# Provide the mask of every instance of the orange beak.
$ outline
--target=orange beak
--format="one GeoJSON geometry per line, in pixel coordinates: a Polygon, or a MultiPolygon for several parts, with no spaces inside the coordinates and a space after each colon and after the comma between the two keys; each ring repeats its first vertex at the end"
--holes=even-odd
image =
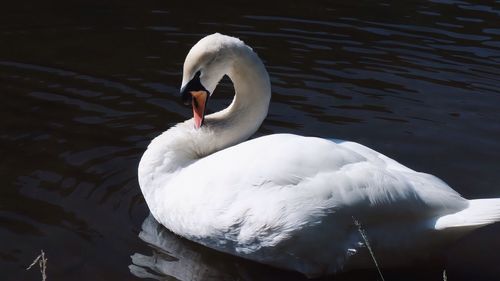
{"type": "Polygon", "coordinates": [[[208,98],[208,92],[202,90],[200,91],[192,91],[190,92],[192,97],[192,105],[194,118],[195,128],[197,129],[201,127],[203,123],[204,120],[206,103],[208,98]]]}

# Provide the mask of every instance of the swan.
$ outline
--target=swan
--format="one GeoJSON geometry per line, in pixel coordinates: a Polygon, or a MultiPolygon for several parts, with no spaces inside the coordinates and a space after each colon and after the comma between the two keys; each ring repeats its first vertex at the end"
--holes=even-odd
{"type": "Polygon", "coordinates": [[[270,78],[262,62],[254,51],[239,39],[216,33],[203,38],[191,48],[184,62],[181,95],[184,102],[192,106],[193,118],[172,127],[152,140],[142,157],[138,169],[139,185],[151,213],[157,221],[174,233],[213,249],[276,267],[300,272],[309,277],[331,274],[345,270],[374,267],[374,263],[367,254],[366,248],[371,246],[380,266],[388,267],[412,264],[415,260],[424,259],[434,250],[474,229],[500,220],[500,199],[485,199],[467,200],[441,180],[432,175],[415,171],[363,145],[349,141],[285,134],[275,134],[247,140],[256,131],[267,115],[271,94],[270,78]],[[207,103],[224,74],[234,83],[235,96],[228,107],[216,113],[205,115],[207,103]],[[366,233],[367,240],[363,239],[359,227],[366,233]]]}

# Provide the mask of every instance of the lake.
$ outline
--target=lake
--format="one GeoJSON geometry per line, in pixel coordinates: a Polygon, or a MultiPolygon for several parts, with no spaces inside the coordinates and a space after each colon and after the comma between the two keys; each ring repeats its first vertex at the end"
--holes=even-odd
{"type": "MultiPolygon", "coordinates": [[[[352,140],[368,146],[416,170],[437,175],[468,199],[500,197],[500,3],[496,1],[271,1],[231,2],[113,1],[12,1],[3,3],[0,13],[0,175],[3,184],[0,189],[0,280],[42,280],[38,268],[24,270],[43,249],[48,259],[47,280],[259,280],[307,280],[300,274],[279,270],[215,252],[173,235],[151,219],[137,182],[137,165],[149,142],[172,125],[191,117],[191,109],[182,105],[179,95],[183,61],[191,46],[205,35],[216,32],[239,37],[252,47],[264,61],[271,78],[273,95],[268,117],[256,135],[287,133],[352,140]]],[[[385,280],[441,280],[445,268],[449,280],[492,280],[500,277],[500,227],[498,223],[478,230],[451,245],[439,260],[426,262],[422,267],[384,270],[385,280]]],[[[215,111],[229,105],[233,85],[225,78],[214,95],[208,110],[215,111]]],[[[323,278],[319,280],[378,280],[377,270],[363,270],[323,278]]]]}

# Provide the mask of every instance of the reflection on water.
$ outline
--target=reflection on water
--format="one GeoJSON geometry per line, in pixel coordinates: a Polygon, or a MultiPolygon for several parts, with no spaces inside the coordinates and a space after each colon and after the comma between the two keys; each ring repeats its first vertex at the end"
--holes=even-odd
{"type": "Polygon", "coordinates": [[[209,250],[198,246],[175,235],[157,223],[151,215],[146,218],[142,225],[142,229],[139,235],[140,239],[152,247],[152,256],[136,253],[130,257],[133,264],[129,266],[131,273],[136,276],[142,278],[150,278],[158,280],[163,280],[167,277],[172,277],[179,280],[206,280],[211,277],[215,277],[219,280],[232,280],[229,270],[217,267],[217,264],[210,264],[210,260],[205,253],[209,250]]]}
{"type": "MultiPolygon", "coordinates": [[[[200,278],[210,279],[274,280],[284,275],[288,280],[301,280],[301,276],[218,254],[158,230],[162,243],[151,234],[145,243],[137,237],[148,210],[138,188],[136,170],[140,157],[150,140],[172,125],[189,117],[190,111],[180,104],[178,94],[183,60],[190,47],[204,35],[217,31],[242,38],[258,52],[271,74],[273,95],[269,115],[257,134],[292,133],[354,140],[374,148],[415,169],[436,174],[468,198],[499,197],[500,121],[500,29],[498,25],[499,8],[490,1],[422,1],[402,2],[350,1],[304,2],[254,1],[237,5],[206,2],[189,5],[154,1],[144,3],[121,1],[54,1],[46,2],[12,1],[4,3],[0,12],[0,126],[0,280],[40,280],[35,272],[25,272],[24,268],[43,247],[49,260],[48,275],[55,280],[130,280],[130,254],[135,252],[136,273],[173,276],[178,279],[200,278]],[[161,244],[180,262],[161,262],[161,266],[148,266],[148,261],[165,259],[161,244]],[[199,268],[201,278],[186,267],[199,268]],[[156,245],[151,257],[148,244],[156,245]]],[[[493,225],[468,236],[452,247],[444,263],[451,280],[490,280],[499,274],[493,262],[500,259],[499,226],[493,225]]],[[[232,87],[225,79],[212,100],[211,111],[228,105],[232,87]]],[[[441,272],[421,273],[406,269],[386,273],[395,280],[411,277],[423,279],[441,278],[441,272]]],[[[339,276],[348,280],[376,279],[376,273],[370,271],[339,276]]]]}
{"type": "Polygon", "coordinates": [[[292,280],[308,280],[298,273],[284,271],[269,267],[239,258],[220,253],[184,239],[174,234],[157,223],[150,214],[143,222],[139,238],[150,246],[148,254],[140,253],[134,253],[131,257],[132,263],[129,267],[131,273],[135,276],[142,278],[148,278],[158,280],[188,280],[192,281],[201,280],[277,280],[281,279],[292,280]]]}
{"type": "Polygon", "coordinates": [[[183,280],[203,280],[203,272],[208,272],[215,271],[216,276],[221,274],[215,270],[200,263],[200,254],[194,250],[189,249],[187,242],[183,244],[181,239],[160,226],[150,214],[143,223],[141,232],[138,237],[153,248],[153,252],[151,256],[136,253],[131,256],[133,264],[129,266],[131,273],[137,277],[146,278],[152,278],[157,280],[161,280],[168,276],[183,280]],[[186,276],[187,272],[192,275],[186,276]]]}
{"type": "MultiPolygon", "coordinates": [[[[310,280],[298,273],[284,271],[220,253],[187,240],[174,234],[159,224],[150,214],[142,224],[142,228],[139,234],[139,238],[148,245],[149,249],[134,253],[131,257],[132,263],[129,267],[130,272],[135,276],[142,279],[195,281],[200,280],[273,280],[305,281],[310,280]]],[[[436,260],[437,264],[431,265],[423,265],[415,269],[410,268],[402,269],[384,269],[384,274],[387,280],[399,280],[402,276],[406,280],[437,280],[442,281],[442,269],[448,266],[436,260]]],[[[374,270],[362,270],[353,272],[348,272],[336,275],[334,280],[375,280],[379,274],[374,270]]],[[[332,277],[324,277],[314,280],[328,280],[332,277]]]]}

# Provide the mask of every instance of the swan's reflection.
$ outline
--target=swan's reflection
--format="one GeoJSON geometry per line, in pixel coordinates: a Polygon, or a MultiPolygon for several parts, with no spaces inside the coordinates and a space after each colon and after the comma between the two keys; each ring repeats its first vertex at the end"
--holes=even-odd
{"type": "Polygon", "coordinates": [[[150,215],[149,215],[142,224],[142,230],[139,235],[140,239],[150,245],[153,249],[152,254],[148,255],[137,253],[131,256],[133,264],[129,266],[131,273],[140,278],[150,278],[158,280],[162,280],[174,278],[181,280],[206,280],[207,277],[214,276],[224,277],[225,273],[220,271],[217,267],[213,266],[208,263],[203,261],[204,255],[196,245],[179,237],[172,233],[162,226],[150,215]]]}
{"type": "Polygon", "coordinates": [[[217,252],[182,238],[174,234],[162,226],[150,215],[144,221],[142,225],[142,230],[139,235],[140,239],[147,243],[152,249],[152,254],[136,253],[131,256],[133,262],[129,267],[131,273],[140,278],[149,278],[157,280],[184,280],[188,281],[203,280],[276,280],[276,276],[287,277],[287,280],[306,280],[301,275],[272,268],[217,252]]]}
{"type": "MultiPolygon", "coordinates": [[[[272,280],[304,281],[309,279],[297,273],[277,269],[215,251],[182,238],[174,234],[158,223],[150,214],[144,221],[139,235],[140,239],[147,243],[153,250],[149,253],[136,253],[131,256],[132,263],[129,267],[131,273],[137,277],[146,279],[194,281],[203,280],[257,280],[261,281],[272,280]]],[[[422,270],[422,268],[393,270],[394,271],[384,271],[405,280],[442,280],[442,266],[438,270],[432,269],[422,270]]],[[[374,270],[362,270],[322,278],[318,280],[369,280],[376,279],[378,273],[374,270]]]]}

